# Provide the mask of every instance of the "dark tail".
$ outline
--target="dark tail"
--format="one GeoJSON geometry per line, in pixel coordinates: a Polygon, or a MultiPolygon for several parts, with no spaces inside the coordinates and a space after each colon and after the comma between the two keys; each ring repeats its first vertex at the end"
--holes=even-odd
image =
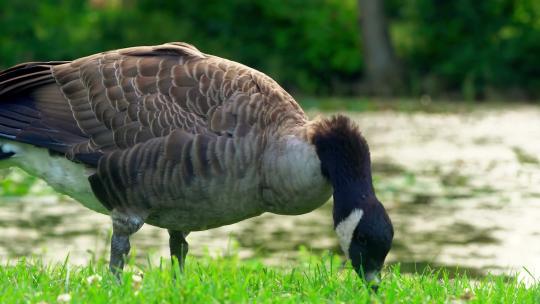
{"type": "MultiPolygon", "coordinates": [[[[69,106],[56,83],[52,70],[52,66],[67,63],[62,61],[52,62],[34,62],[21,64],[0,72],[0,138],[3,138],[47,148],[51,150],[64,153],[73,144],[87,139],[81,132],[72,116],[69,106]]],[[[4,151],[0,150],[0,159],[14,155],[9,151],[4,151]]]]}
{"type": "Polygon", "coordinates": [[[52,61],[50,62],[33,62],[20,64],[0,72],[0,98],[13,95],[23,91],[55,81],[51,73],[51,67],[55,65],[66,63],[66,61],[52,61]]]}

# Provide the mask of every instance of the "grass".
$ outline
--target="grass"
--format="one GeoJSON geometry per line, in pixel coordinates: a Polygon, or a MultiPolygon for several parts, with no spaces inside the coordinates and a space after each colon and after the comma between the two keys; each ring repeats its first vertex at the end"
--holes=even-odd
{"type": "Polygon", "coordinates": [[[465,274],[452,278],[442,270],[413,275],[401,274],[398,265],[384,271],[382,283],[377,294],[363,284],[352,270],[342,268],[339,257],[307,258],[290,268],[277,268],[265,266],[259,261],[242,261],[234,258],[188,258],[186,271],[182,274],[165,262],[160,265],[147,265],[140,269],[131,262],[120,283],[110,274],[103,262],[94,263],[87,266],[71,266],[67,263],[55,265],[46,265],[40,261],[23,259],[0,268],[0,303],[196,303],[349,303],[538,303],[540,299],[540,285],[528,287],[514,278],[489,276],[479,281],[471,280],[465,274]],[[177,274],[177,280],[171,279],[173,269],[177,274]]]}

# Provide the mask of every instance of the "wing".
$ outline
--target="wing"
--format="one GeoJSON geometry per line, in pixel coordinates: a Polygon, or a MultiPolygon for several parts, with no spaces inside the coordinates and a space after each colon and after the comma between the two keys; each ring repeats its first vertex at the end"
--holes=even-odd
{"type": "Polygon", "coordinates": [[[243,176],[246,170],[245,164],[254,160],[253,155],[257,154],[255,141],[249,145],[242,144],[240,139],[210,134],[193,134],[180,130],[176,130],[165,136],[156,138],[124,150],[119,150],[103,156],[96,173],[90,177],[91,187],[98,198],[107,209],[135,207],[139,210],[174,207],[174,203],[180,199],[188,197],[203,197],[210,194],[204,192],[196,193],[202,189],[199,182],[209,178],[224,179],[236,179],[243,176]],[[194,187],[194,183],[200,185],[194,187]]]}
{"type": "Polygon", "coordinates": [[[109,52],[80,59],[66,65],[54,66],[53,71],[56,80],[69,103],[79,127],[90,139],[87,143],[78,144],[73,150],[73,154],[95,151],[111,151],[128,148],[151,139],[168,135],[174,130],[180,129],[192,134],[211,134],[243,137],[255,127],[264,128],[271,124],[281,124],[280,119],[301,121],[305,118],[304,113],[293,99],[272,80],[263,74],[237,63],[204,54],[188,44],[175,43],[152,47],[138,47],[109,52]]]}
{"type": "Polygon", "coordinates": [[[269,77],[243,65],[202,53],[192,46],[182,43],[172,43],[158,46],[129,48],[97,54],[66,63],[21,65],[0,73],[0,136],[48,148],[65,154],[68,158],[96,167],[96,174],[89,179],[97,198],[108,208],[127,205],[148,208],[159,202],[165,202],[181,197],[193,180],[223,176],[234,179],[244,174],[249,166],[256,168],[255,162],[266,141],[281,130],[303,124],[307,121],[305,114],[291,96],[269,77]]]}
{"type": "Polygon", "coordinates": [[[191,45],[183,43],[170,43],[165,45],[129,48],[102,53],[67,62],[31,63],[17,66],[0,73],[0,99],[5,101],[0,102],[0,129],[5,137],[45,147],[64,153],[71,159],[81,161],[95,166],[102,155],[119,150],[127,149],[139,143],[170,134],[174,130],[180,129],[192,134],[211,134],[235,137],[242,137],[251,132],[287,124],[297,124],[306,120],[305,115],[294,99],[269,77],[243,65],[217,57],[204,54],[191,45]],[[12,124],[13,117],[26,116],[12,124]]]}

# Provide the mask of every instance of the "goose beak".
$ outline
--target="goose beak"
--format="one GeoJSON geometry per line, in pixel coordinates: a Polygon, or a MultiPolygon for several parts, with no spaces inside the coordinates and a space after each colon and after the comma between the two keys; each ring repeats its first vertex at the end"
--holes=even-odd
{"type": "Polygon", "coordinates": [[[377,271],[373,271],[366,273],[365,278],[366,281],[371,287],[375,293],[378,289],[379,285],[381,281],[380,277],[380,273],[377,271]]]}

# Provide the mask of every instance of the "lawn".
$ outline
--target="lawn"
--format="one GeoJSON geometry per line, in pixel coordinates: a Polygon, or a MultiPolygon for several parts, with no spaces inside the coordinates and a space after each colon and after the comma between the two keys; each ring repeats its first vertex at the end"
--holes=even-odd
{"type": "Polygon", "coordinates": [[[527,286],[516,279],[502,276],[488,276],[479,280],[473,280],[464,275],[452,278],[443,271],[412,275],[401,274],[398,266],[393,266],[384,271],[382,284],[376,294],[362,283],[353,271],[347,267],[343,267],[339,257],[310,257],[303,257],[298,264],[283,268],[269,267],[257,261],[241,261],[236,258],[188,258],[186,270],[181,274],[164,260],[161,265],[136,265],[131,262],[120,283],[108,271],[104,262],[91,263],[87,266],[73,266],[68,263],[56,265],[48,265],[36,260],[24,259],[0,267],[0,303],[194,303],[337,303],[342,302],[353,303],[538,303],[540,299],[539,285],[527,286]],[[172,279],[172,269],[177,271],[177,280],[172,279]]]}

